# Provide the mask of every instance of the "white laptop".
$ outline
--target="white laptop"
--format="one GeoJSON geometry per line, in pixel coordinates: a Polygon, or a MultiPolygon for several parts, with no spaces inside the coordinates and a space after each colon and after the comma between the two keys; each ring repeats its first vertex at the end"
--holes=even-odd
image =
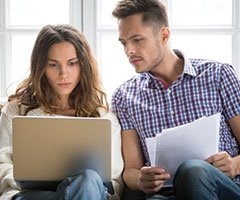
{"type": "Polygon", "coordinates": [[[87,162],[79,163],[82,167],[92,168],[98,172],[104,182],[111,182],[111,120],[104,118],[65,117],[48,117],[18,116],[13,118],[13,167],[14,179],[19,182],[20,182],[23,188],[33,187],[39,187],[34,185],[29,186],[29,182],[45,185],[46,182],[62,181],[73,172],[73,167],[79,167],[73,163],[82,159],[87,162]]]}

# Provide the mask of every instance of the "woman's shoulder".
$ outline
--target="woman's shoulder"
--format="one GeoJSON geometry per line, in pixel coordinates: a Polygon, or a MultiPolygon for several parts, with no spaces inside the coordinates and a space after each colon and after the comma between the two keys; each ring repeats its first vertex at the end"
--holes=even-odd
{"type": "Polygon", "coordinates": [[[19,113],[19,111],[18,102],[16,100],[12,100],[12,101],[7,102],[3,107],[1,111],[3,113],[5,113],[9,115],[13,114],[14,115],[19,113]]]}
{"type": "Polygon", "coordinates": [[[109,119],[111,120],[112,128],[113,130],[119,132],[120,126],[119,122],[117,117],[112,111],[104,109],[105,108],[100,108],[99,111],[100,113],[100,117],[109,119]]]}
{"type": "Polygon", "coordinates": [[[100,117],[109,118],[112,120],[116,120],[117,118],[115,114],[109,110],[108,110],[104,108],[99,108],[98,110],[100,114],[100,117]]]}
{"type": "MultiPolygon", "coordinates": [[[[2,109],[2,113],[4,113],[8,115],[21,115],[19,108],[19,104],[17,100],[14,100],[7,102],[2,109]]],[[[46,114],[42,108],[35,108],[37,109],[30,110],[27,114],[27,115],[34,116],[42,115],[46,115],[46,114]]],[[[25,109],[25,107],[23,104],[21,109],[25,109]]]]}

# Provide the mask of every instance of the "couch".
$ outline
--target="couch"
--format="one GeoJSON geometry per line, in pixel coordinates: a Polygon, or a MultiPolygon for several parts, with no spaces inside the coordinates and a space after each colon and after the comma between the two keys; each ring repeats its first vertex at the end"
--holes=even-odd
{"type": "Polygon", "coordinates": [[[1,114],[1,110],[3,106],[4,105],[0,104],[0,116],[1,114]]]}

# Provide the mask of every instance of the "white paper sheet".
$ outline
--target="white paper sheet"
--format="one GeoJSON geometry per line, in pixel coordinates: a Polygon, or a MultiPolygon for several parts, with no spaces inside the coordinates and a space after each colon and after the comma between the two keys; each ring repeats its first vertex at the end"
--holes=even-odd
{"type": "Polygon", "coordinates": [[[172,178],[166,182],[165,186],[169,186],[172,185],[172,179],[177,169],[182,162],[189,159],[199,159],[203,160],[214,154],[218,152],[219,135],[220,123],[220,113],[208,117],[204,117],[197,120],[191,123],[186,124],[168,129],[163,130],[162,133],[157,134],[156,137],[148,138],[146,140],[149,155],[152,166],[160,166],[164,168],[170,172],[172,178]]]}

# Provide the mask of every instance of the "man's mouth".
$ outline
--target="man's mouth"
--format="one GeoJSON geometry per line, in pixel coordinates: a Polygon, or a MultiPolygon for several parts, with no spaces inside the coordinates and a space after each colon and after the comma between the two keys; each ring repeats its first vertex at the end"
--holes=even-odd
{"type": "Polygon", "coordinates": [[[132,65],[136,65],[138,64],[143,60],[141,58],[132,58],[131,60],[130,58],[130,62],[132,65]]]}

